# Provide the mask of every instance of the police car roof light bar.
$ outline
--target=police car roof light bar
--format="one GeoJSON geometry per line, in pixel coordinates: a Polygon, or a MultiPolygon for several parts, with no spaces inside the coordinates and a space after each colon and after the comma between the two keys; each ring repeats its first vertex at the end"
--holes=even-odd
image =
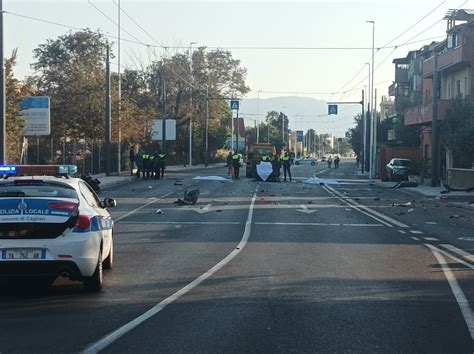
{"type": "Polygon", "coordinates": [[[77,173],[77,165],[26,165],[8,166],[4,166],[0,166],[0,175],[4,174],[4,178],[8,178],[10,176],[57,176],[69,178],[69,175],[77,173]]]}

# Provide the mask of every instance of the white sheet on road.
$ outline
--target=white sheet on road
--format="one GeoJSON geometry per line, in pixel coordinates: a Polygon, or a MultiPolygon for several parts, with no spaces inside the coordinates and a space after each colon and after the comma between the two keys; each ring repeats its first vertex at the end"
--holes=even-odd
{"type": "Polygon", "coordinates": [[[271,162],[262,162],[264,161],[260,162],[256,167],[258,176],[263,180],[261,181],[266,181],[271,174],[272,174],[273,170],[271,162]]]}
{"type": "Polygon", "coordinates": [[[202,180],[217,181],[232,182],[232,180],[231,179],[220,176],[197,176],[192,179],[194,180],[202,180]]]}
{"type": "Polygon", "coordinates": [[[329,179],[319,178],[315,177],[317,178],[311,178],[303,181],[303,183],[308,184],[327,185],[338,185],[340,184],[337,180],[333,179],[329,179]]]}

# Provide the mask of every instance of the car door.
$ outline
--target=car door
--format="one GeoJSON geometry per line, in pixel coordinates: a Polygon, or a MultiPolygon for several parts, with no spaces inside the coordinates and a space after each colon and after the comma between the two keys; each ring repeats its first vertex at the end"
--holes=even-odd
{"type": "Polygon", "coordinates": [[[82,195],[88,204],[95,212],[95,214],[97,219],[98,233],[99,231],[103,241],[103,249],[104,251],[102,255],[104,260],[108,255],[112,241],[112,228],[113,224],[109,212],[105,209],[97,196],[93,190],[84,182],[80,181],[79,184],[79,188],[82,195]]]}

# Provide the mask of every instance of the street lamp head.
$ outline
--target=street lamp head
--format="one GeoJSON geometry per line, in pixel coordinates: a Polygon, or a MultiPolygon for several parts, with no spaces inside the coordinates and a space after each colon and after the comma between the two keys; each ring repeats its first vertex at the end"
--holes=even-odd
{"type": "Polygon", "coordinates": [[[375,21],[369,20],[371,21],[366,21],[366,23],[370,23],[375,24],[375,21]]]}

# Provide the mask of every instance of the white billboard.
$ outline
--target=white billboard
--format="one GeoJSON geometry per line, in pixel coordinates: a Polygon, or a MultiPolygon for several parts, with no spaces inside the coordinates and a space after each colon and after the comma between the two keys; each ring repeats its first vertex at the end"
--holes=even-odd
{"type": "MultiPolygon", "coordinates": [[[[161,120],[155,120],[153,126],[152,125],[152,130],[151,137],[152,135],[152,140],[157,141],[162,141],[163,139],[163,131],[162,133],[163,121],[161,120]]],[[[172,140],[176,140],[176,120],[172,119],[167,119],[166,122],[166,139],[167,141],[172,140]]]]}
{"type": "Polygon", "coordinates": [[[23,136],[36,136],[49,135],[51,134],[50,119],[50,98],[46,96],[31,96],[20,103],[21,114],[25,121],[25,125],[23,131],[23,136]]]}

